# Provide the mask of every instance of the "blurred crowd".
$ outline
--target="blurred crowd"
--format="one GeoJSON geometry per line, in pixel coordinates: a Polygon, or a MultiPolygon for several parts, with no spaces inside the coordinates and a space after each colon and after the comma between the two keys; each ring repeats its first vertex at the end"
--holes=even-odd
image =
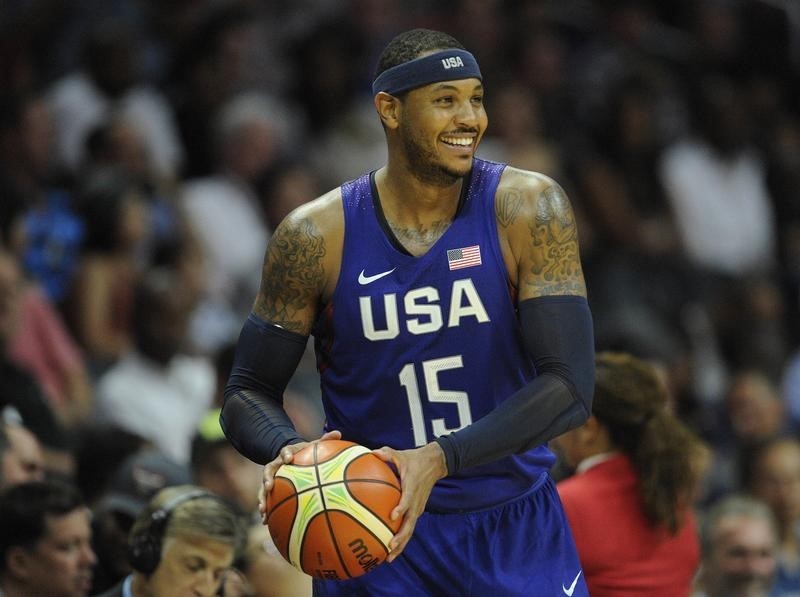
{"type": "MultiPolygon", "coordinates": [[[[656,364],[670,391],[670,408],[709,448],[695,506],[701,514],[733,493],[766,502],[781,522],[776,559],[789,586],[800,594],[800,391],[800,5],[790,0],[154,0],[4,0],[0,12],[0,399],[6,450],[17,450],[19,477],[3,469],[0,485],[48,476],[74,484],[97,514],[92,524],[129,527],[142,503],[110,518],[102,515],[134,458],[154,455],[180,469],[176,478],[141,467],[150,495],[164,485],[194,482],[231,495],[246,510],[254,510],[259,468],[204,448],[221,439],[215,420],[236,339],[258,288],[263,253],[274,227],[293,208],[385,162],[385,142],[369,91],[377,54],[396,33],[414,27],[438,28],[457,37],[482,64],[490,125],[478,155],[550,175],[567,190],[579,219],[581,250],[599,350],[625,351],[656,364]],[[198,462],[214,471],[202,478],[198,462]]],[[[317,438],[323,426],[314,358],[309,350],[287,392],[285,406],[303,435],[317,438]]],[[[125,574],[125,565],[104,549],[92,588],[105,590],[125,574]]],[[[112,531],[98,529],[94,541],[105,541],[112,531]]]]}

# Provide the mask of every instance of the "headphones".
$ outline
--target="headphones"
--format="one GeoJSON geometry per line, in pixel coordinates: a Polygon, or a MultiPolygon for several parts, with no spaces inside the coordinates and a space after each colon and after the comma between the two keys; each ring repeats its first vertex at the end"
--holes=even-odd
{"type": "Polygon", "coordinates": [[[130,537],[128,553],[129,561],[133,569],[146,575],[152,574],[159,565],[164,534],[172,512],[180,505],[188,501],[200,498],[206,498],[219,499],[213,494],[204,490],[195,489],[178,495],[169,500],[150,515],[149,523],[138,532],[130,537]]]}

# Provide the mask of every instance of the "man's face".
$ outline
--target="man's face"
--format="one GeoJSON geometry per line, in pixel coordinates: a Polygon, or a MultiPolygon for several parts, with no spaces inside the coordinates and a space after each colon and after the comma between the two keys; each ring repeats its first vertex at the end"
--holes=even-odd
{"type": "Polygon", "coordinates": [[[770,505],[783,526],[795,525],[800,519],[800,445],[793,441],[786,441],[777,444],[768,449],[759,460],[753,490],[755,495],[770,505]]]}
{"type": "Polygon", "coordinates": [[[707,592],[712,597],[759,597],[767,595],[772,584],[776,567],[777,539],[768,521],[761,518],[754,518],[742,515],[732,515],[720,521],[717,525],[714,539],[715,545],[713,553],[706,564],[707,592]]]}
{"type": "Polygon", "coordinates": [[[470,171],[476,149],[489,122],[483,103],[483,87],[479,80],[471,78],[459,80],[439,82],[409,91],[401,102],[402,108],[398,131],[405,150],[405,154],[414,175],[425,183],[446,186],[465,176],[470,171]]]}
{"type": "Polygon", "coordinates": [[[32,481],[43,481],[45,476],[44,459],[39,441],[28,429],[15,425],[8,425],[5,429],[11,447],[3,454],[0,463],[2,470],[1,478],[5,486],[9,486],[32,481]]]}
{"type": "Polygon", "coordinates": [[[167,538],[164,542],[159,565],[148,581],[151,597],[210,597],[214,595],[233,562],[234,546],[205,537],[181,535],[167,538]]]}
{"type": "Polygon", "coordinates": [[[89,513],[87,509],[81,508],[62,516],[47,515],[45,536],[31,549],[20,548],[19,552],[22,556],[23,562],[18,568],[31,595],[46,595],[50,597],[83,597],[89,594],[92,580],[92,572],[97,560],[91,546],[91,534],[89,513]]]}

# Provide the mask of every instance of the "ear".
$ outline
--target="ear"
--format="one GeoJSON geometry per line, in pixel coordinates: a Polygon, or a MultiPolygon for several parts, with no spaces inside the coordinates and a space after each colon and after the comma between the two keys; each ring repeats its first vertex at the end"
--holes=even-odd
{"type": "Polygon", "coordinates": [[[28,576],[30,555],[27,550],[20,546],[13,546],[8,551],[6,555],[6,567],[10,574],[16,577],[24,578],[28,576]]]}
{"type": "Polygon", "coordinates": [[[389,129],[396,129],[400,123],[398,119],[401,107],[401,103],[396,97],[384,92],[379,92],[374,98],[374,104],[380,118],[385,127],[389,129]]]}

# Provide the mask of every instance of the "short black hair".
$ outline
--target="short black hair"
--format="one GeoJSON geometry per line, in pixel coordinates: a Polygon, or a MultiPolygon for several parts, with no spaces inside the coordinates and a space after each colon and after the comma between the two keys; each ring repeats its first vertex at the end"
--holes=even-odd
{"type": "Polygon", "coordinates": [[[44,537],[47,530],[47,516],[61,516],[69,514],[86,505],[82,495],[73,485],[58,481],[26,482],[7,489],[0,497],[0,570],[5,569],[6,556],[10,548],[17,546],[31,548],[44,537]]]}
{"type": "Polygon", "coordinates": [[[380,55],[374,76],[375,79],[382,73],[390,68],[417,58],[422,53],[433,50],[459,49],[463,50],[467,49],[459,41],[447,33],[423,28],[416,28],[399,34],[391,40],[380,55]]]}

